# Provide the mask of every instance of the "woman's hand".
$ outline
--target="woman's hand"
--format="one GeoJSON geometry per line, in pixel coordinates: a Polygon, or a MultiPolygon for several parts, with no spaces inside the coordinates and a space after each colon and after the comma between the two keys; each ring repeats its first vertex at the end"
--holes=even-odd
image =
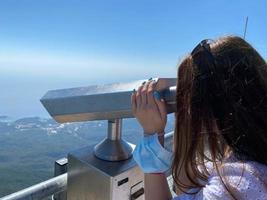
{"type": "Polygon", "coordinates": [[[166,125],[167,119],[167,114],[166,107],[165,103],[163,99],[160,99],[154,98],[154,95],[156,83],[155,81],[149,81],[142,85],[138,88],[137,92],[133,92],[132,96],[131,97],[132,108],[132,112],[143,128],[145,134],[162,133],[163,133],[166,125]]]}

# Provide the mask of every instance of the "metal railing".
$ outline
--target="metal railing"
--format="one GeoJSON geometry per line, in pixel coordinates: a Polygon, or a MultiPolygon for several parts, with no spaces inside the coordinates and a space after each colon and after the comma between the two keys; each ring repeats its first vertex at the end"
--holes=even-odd
{"type": "MultiPolygon", "coordinates": [[[[0,200],[38,200],[43,199],[48,197],[62,192],[67,191],[67,173],[64,173],[64,174],[57,176],[53,178],[40,183],[27,188],[4,197],[0,198],[0,200]]],[[[166,146],[168,150],[172,146],[171,144],[173,140],[173,137],[174,131],[165,134],[165,148],[166,146]]],[[[167,176],[169,176],[169,173],[167,173],[167,176]]]]}
{"type": "Polygon", "coordinates": [[[67,188],[67,173],[61,175],[48,180],[32,186],[30,187],[14,193],[4,197],[0,198],[2,200],[39,200],[53,195],[54,194],[65,191],[67,188]]]}

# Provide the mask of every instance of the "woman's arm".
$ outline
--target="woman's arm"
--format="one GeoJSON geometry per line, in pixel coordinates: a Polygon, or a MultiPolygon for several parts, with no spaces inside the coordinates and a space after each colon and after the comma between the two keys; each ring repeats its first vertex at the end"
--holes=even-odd
{"type": "MultiPolygon", "coordinates": [[[[143,128],[145,134],[162,133],[165,128],[167,120],[167,113],[166,109],[165,102],[159,98],[154,98],[154,90],[157,82],[152,81],[148,81],[147,83],[139,87],[137,92],[134,92],[131,99],[132,103],[132,112],[143,128]]],[[[145,173],[145,200],[168,200],[172,198],[168,185],[167,180],[164,174],[153,174],[145,173]]],[[[164,135],[159,138],[160,143],[163,145],[164,141],[164,135]]]]}
{"type": "Polygon", "coordinates": [[[171,195],[167,181],[167,180],[164,174],[145,174],[145,199],[148,200],[168,200],[172,199],[172,195],[171,195]]]}
{"type": "MultiPolygon", "coordinates": [[[[145,176],[145,199],[148,200],[168,200],[172,199],[172,197],[165,174],[152,174],[146,173],[145,176]]],[[[159,136],[159,140],[162,146],[163,146],[164,142],[164,136],[159,136]]]]}

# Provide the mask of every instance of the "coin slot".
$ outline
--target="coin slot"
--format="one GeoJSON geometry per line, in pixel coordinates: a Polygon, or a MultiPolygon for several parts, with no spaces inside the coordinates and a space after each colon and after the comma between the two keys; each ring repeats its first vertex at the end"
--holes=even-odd
{"type": "Polygon", "coordinates": [[[118,186],[119,186],[129,181],[128,177],[123,179],[119,181],[118,182],[118,186]]]}
{"type": "Polygon", "coordinates": [[[131,195],[131,200],[135,200],[139,198],[140,196],[144,194],[144,188],[142,188],[136,191],[136,192],[131,195]]]}

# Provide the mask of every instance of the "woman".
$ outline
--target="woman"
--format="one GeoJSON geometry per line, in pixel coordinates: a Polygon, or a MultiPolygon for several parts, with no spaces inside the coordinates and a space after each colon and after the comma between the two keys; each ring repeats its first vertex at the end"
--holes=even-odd
{"type": "Polygon", "coordinates": [[[166,106],[163,100],[154,95],[155,82],[150,80],[138,88],[132,95],[132,111],[144,130],[144,137],[137,146],[134,153],[134,157],[139,166],[145,173],[145,192],[146,200],[166,200],[172,198],[164,173],[166,169],[166,157],[170,160],[176,195],[175,200],[193,199],[267,199],[267,66],[265,61],[253,47],[240,37],[232,36],[227,36],[214,41],[203,40],[181,63],[178,69],[177,96],[176,94],[177,110],[175,116],[174,139],[173,157],[168,157],[168,152],[162,147],[157,146],[164,143],[164,130],[167,118],[166,106]]]}

